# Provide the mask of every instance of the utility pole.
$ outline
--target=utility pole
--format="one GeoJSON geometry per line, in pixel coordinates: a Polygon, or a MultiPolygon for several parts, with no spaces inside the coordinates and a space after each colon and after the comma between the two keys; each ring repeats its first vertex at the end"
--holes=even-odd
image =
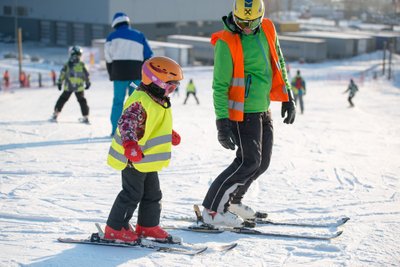
{"type": "Polygon", "coordinates": [[[383,65],[382,74],[384,77],[385,73],[385,67],[386,55],[387,43],[386,40],[383,44],[383,60],[382,67],[383,65]]]}
{"type": "Polygon", "coordinates": [[[19,73],[19,77],[20,77],[22,70],[22,29],[20,28],[18,28],[18,59],[19,73]]]}
{"type": "Polygon", "coordinates": [[[388,68],[388,80],[391,80],[392,72],[392,55],[394,51],[394,44],[392,40],[389,44],[389,51],[388,68]]]}

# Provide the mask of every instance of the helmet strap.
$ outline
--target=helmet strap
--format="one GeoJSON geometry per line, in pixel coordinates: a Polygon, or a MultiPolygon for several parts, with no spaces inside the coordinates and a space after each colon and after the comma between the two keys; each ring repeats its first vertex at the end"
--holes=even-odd
{"type": "Polygon", "coordinates": [[[165,90],[167,87],[167,83],[164,82],[160,79],[154,75],[153,74],[149,69],[147,66],[147,64],[143,64],[143,66],[142,68],[145,75],[154,83],[158,86],[165,90]]]}

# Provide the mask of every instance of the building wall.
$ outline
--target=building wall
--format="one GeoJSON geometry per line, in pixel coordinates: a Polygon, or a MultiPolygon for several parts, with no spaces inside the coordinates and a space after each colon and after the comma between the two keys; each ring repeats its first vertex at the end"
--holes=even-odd
{"type": "Polygon", "coordinates": [[[280,45],[285,59],[290,60],[299,60],[309,62],[319,62],[323,61],[327,59],[327,46],[326,41],[319,39],[293,37],[281,35],[279,38],[280,45]]]}
{"type": "Polygon", "coordinates": [[[223,0],[170,0],[166,1],[152,0],[87,0],[83,1],[73,0],[1,0],[0,5],[0,33],[4,36],[14,38],[15,34],[16,24],[22,28],[24,40],[40,41],[45,44],[63,46],[76,44],[83,45],[90,45],[92,39],[105,38],[112,29],[110,25],[115,12],[124,11],[131,19],[133,26],[144,33],[149,39],[160,40],[165,40],[167,35],[176,34],[188,34],[204,36],[208,36],[213,32],[222,28],[221,17],[229,12],[232,7],[232,2],[223,0]],[[5,14],[6,9],[11,10],[10,13],[5,14]],[[16,4],[19,11],[16,17],[16,4]]]}

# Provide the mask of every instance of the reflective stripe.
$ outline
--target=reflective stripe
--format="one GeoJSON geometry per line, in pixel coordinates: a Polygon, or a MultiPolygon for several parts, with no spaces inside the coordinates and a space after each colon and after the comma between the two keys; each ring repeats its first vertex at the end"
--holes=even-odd
{"type": "MultiPolygon", "coordinates": [[[[155,146],[170,142],[171,142],[172,138],[172,135],[163,135],[165,136],[160,136],[147,141],[145,145],[141,146],[140,146],[142,150],[143,151],[147,149],[151,148],[155,146]]],[[[115,135],[114,138],[117,144],[121,145],[122,147],[122,140],[120,136],[119,135],[115,135]]]]}
{"type": "Polygon", "coordinates": [[[244,103],[238,102],[232,101],[234,100],[229,100],[229,109],[233,109],[235,110],[242,111],[243,113],[244,107],[244,103]]]}
{"type": "Polygon", "coordinates": [[[144,151],[152,147],[163,144],[170,142],[171,142],[172,138],[172,135],[170,134],[168,135],[160,136],[147,141],[145,145],[141,146],[140,146],[143,152],[144,151]]]}
{"type": "Polygon", "coordinates": [[[233,77],[231,81],[231,86],[236,86],[245,87],[245,79],[243,78],[237,78],[233,77]]]}
{"type": "Polygon", "coordinates": [[[282,90],[285,94],[289,94],[288,93],[287,89],[285,85],[284,84],[282,90]]]}
{"type": "Polygon", "coordinates": [[[281,66],[279,61],[277,61],[276,64],[278,69],[281,70],[281,66]]]}
{"type": "Polygon", "coordinates": [[[116,133],[114,134],[114,138],[116,142],[116,143],[122,146],[122,141],[121,136],[116,133]]]}
{"type": "Polygon", "coordinates": [[[120,161],[125,163],[127,160],[127,158],[122,154],[117,151],[111,146],[109,151],[109,155],[110,155],[116,159],[120,161]]]}
{"type": "Polygon", "coordinates": [[[135,165],[138,164],[151,162],[167,160],[171,158],[171,153],[169,152],[164,152],[166,153],[162,153],[146,155],[145,156],[140,162],[136,162],[134,163],[135,165]]]}

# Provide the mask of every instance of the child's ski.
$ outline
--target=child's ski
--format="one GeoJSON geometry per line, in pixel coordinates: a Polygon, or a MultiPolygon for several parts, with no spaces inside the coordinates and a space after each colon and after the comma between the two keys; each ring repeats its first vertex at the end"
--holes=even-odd
{"type": "Polygon", "coordinates": [[[138,239],[138,241],[133,243],[129,243],[117,242],[104,239],[100,238],[99,233],[93,233],[90,238],[84,239],[62,238],[58,238],[58,241],[64,243],[87,244],[95,245],[112,246],[118,247],[141,248],[151,249],[157,251],[161,252],[174,253],[194,256],[202,253],[207,250],[208,246],[198,247],[199,248],[185,246],[183,247],[172,246],[168,246],[168,244],[163,244],[150,240],[144,238],[138,239]]]}

